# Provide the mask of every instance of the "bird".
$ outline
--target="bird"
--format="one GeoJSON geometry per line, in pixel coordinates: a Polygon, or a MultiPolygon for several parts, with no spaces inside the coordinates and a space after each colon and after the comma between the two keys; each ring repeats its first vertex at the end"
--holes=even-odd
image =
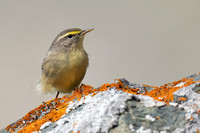
{"type": "Polygon", "coordinates": [[[40,87],[41,92],[45,93],[57,91],[56,98],[58,97],[59,93],[70,93],[76,88],[79,86],[85,75],[89,64],[89,60],[88,55],[84,48],[83,43],[84,38],[86,34],[87,33],[95,29],[93,28],[83,30],[79,28],[71,28],[63,31],[59,34],[57,36],[51,45],[44,58],[42,64],[41,68],[42,70],[41,74],[40,87]]]}

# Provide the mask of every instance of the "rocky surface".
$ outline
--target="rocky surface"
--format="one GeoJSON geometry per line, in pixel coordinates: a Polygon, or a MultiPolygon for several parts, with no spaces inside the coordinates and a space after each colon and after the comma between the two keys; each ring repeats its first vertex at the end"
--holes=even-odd
{"type": "Polygon", "coordinates": [[[160,132],[165,133],[169,132],[170,133],[187,133],[200,132],[200,74],[198,73],[171,83],[169,83],[159,87],[145,85],[141,84],[131,83],[124,79],[115,80],[111,83],[107,83],[97,88],[94,88],[88,85],[83,85],[74,91],[72,95],[67,95],[62,98],[54,99],[44,103],[35,109],[26,114],[23,118],[1,130],[0,133],[17,132],[22,132],[59,133],[57,132],[65,133],[69,132],[78,133],[78,132],[85,133],[107,132],[114,133],[130,133],[134,132],[139,133],[158,133],[160,132]]]}

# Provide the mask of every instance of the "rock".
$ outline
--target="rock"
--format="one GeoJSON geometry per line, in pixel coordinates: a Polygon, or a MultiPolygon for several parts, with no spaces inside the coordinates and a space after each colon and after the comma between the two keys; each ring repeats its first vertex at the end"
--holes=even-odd
{"type": "Polygon", "coordinates": [[[98,132],[113,133],[130,133],[134,132],[139,133],[157,133],[161,132],[163,133],[170,132],[171,133],[200,132],[200,103],[199,84],[200,74],[198,73],[171,83],[169,83],[159,87],[133,83],[129,83],[126,79],[117,79],[110,83],[107,83],[97,88],[94,88],[88,85],[81,85],[81,87],[75,90],[71,95],[67,95],[62,98],[55,99],[45,102],[35,109],[26,114],[23,118],[1,130],[0,133],[17,132],[37,132],[44,133],[48,132],[55,133],[59,132],[64,133],[70,132],[77,133],[79,132],[84,133],[94,133],[98,132]]]}

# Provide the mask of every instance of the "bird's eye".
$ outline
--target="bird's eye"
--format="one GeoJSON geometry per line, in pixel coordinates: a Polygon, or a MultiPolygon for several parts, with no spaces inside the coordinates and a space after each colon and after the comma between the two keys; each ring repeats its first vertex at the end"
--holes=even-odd
{"type": "Polygon", "coordinates": [[[70,39],[74,36],[70,34],[66,37],[70,39]]]}

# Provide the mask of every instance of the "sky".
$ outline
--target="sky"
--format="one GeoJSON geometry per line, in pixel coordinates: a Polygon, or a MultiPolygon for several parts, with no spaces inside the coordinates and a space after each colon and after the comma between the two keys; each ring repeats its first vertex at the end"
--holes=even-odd
{"type": "MultiPolygon", "coordinates": [[[[40,80],[42,60],[55,37],[62,31],[69,28],[79,28],[83,29],[92,28],[96,29],[86,35],[84,41],[84,47],[89,55],[89,67],[82,83],[97,87],[119,78],[125,78],[131,82],[158,86],[178,80],[200,71],[199,51],[200,47],[200,7],[199,9],[200,1],[198,0],[189,1],[183,0],[169,0],[165,1],[155,0],[117,0],[113,1],[103,0],[99,1],[89,0],[80,1],[76,0],[62,0],[58,1],[52,0],[33,1],[19,0],[17,1],[11,0],[0,1],[0,90],[0,103],[1,107],[0,120],[0,129],[1,129],[21,118],[27,113],[38,106],[44,101],[48,101],[54,98],[56,94],[39,95],[35,90],[38,81],[40,80]]],[[[61,93],[60,97],[64,96],[61,93]]]]}

